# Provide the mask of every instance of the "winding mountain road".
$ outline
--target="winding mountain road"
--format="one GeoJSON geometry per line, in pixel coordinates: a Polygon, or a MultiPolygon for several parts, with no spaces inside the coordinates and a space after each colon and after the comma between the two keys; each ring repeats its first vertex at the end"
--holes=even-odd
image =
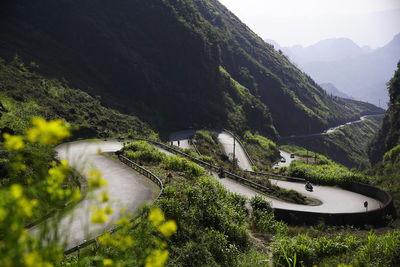
{"type": "MultiPolygon", "coordinates": [[[[125,165],[98,153],[99,148],[103,152],[114,152],[122,149],[122,144],[116,141],[81,141],[63,144],[55,148],[57,150],[59,159],[66,159],[71,167],[84,174],[93,169],[101,171],[103,179],[107,181],[107,186],[93,192],[94,197],[98,200],[104,188],[109,194],[109,201],[114,212],[109,218],[108,224],[90,224],[92,211],[90,211],[90,207],[93,202],[87,198],[83,200],[74,207],[73,213],[65,215],[58,225],[60,236],[67,237],[67,250],[82,243],[86,239],[92,238],[111,228],[112,224],[121,217],[119,211],[123,207],[129,212],[133,213],[137,211],[140,206],[146,202],[154,200],[158,195],[159,189],[154,183],[125,165]]],[[[37,232],[37,227],[30,230],[34,233],[37,232]]]]}
{"type": "Polygon", "coordinates": [[[279,140],[297,139],[300,138],[312,137],[316,136],[320,136],[332,133],[336,130],[352,124],[358,123],[363,121],[368,117],[377,116],[381,116],[384,114],[375,114],[371,115],[367,115],[360,117],[360,119],[342,124],[334,127],[332,127],[320,133],[309,134],[297,135],[293,135],[279,138],[281,139],[279,140]]]}
{"type": "MultiPolygon", "coordinates": [[[[378,209],[382,206],[381,202],[366,196],[336,187],[326,186],[314,186],[314,192],[309,192],[305,190],[304,183],[289,182],[280,180],[270,179],[272,183],[282,188],[290,190],[294,190],[310,198],[318,199],[322,203],[316,206],[295,204],[290,203],[272,198],[257,192],[250,188],[229,178],[222,178],[224,179],[219,179],[220,183],[225,186],[228,190],[245,196],[250,198],[256,195],[260,195],[270,202],[272,207],[281,209],[301,211],[324,213],[334,214],[335,213],[347,213],[362,212],[366,211],[364,204],[365,200],[369,202],[368,209],[369,211],[378,209]]],[[[235,142],[235,153],[238,160],[239,167],[244,170],[251,170],[251,165],[244,150],[241,146],[239,142],[235,142]]],[[[218,139],[227,155],[233,151],[233,136],[226,132],[220,132],[218,135],[218,139]]],[[[287,160],[290,160],[290,154],[285,152],[283,155],[287,160]]]]}
{"type": "MultiPolygon", "coordinates": [[[[365,211],[365,207],[363,205],[366,200],[369,203],[368,210],[374,210],[381,207],[382,203],[372,198],[340,188],[328,186],[314,186],[314,191],[310,192],[306,191],[303,183],[290,182],[273,179],[269,179],[272,183],[282,188],[289,190],[294,190],[310,198],[314,198],[322,202],[319,206],[302,205],[289,203],[271,198],[256,192],[253,190],[239,183],[228,178],[224,178],[219,181],[230,191],[244,195],[247,197],[252,197],[255,195],[261,195],[269,201],[272,207],[290,210],[306,211],[324,213],[342,213],[361,212],[365,211]]],[[[245,152],[244,151],[241,158],[242,162],[246,161],[248,162],[238,166],[249,166],[250,164],[245,152]]],[[[227,141],[226,143],[233,143],[233,137],[226,132],[223,139],[227,141]]],[[[286,164],[290,159],[290,154],[285,152],[283,155],[286,159],[286,164]]],[[[240,143],[236,143],[236,147],[240,146],[240,143]]],[[[241,150],[245,151],[242,147],[241,150]]],[[[247,170],[249,169],[241,168],[247,170]]]]}
{"type": "MultiPolygon", "coordinates": [[[[73,212],[65,215],[58,224],[58,235],[66,238],[67,250],[82,243],[86,240],[99,235],[112,227],[113,223],[121,217],[119,211],[122,207],[133,214],[143,203],[153,200],[158,196],[159,188],[154,183],[120,162],[106,157],[98,152],[114,152],[122,149],[122,143],[115,141],[91,141],[87,140],[63,144],[55,148],[60,160],[66,159],[71,167],[84,174],[93,169],[99,170],[108,184],[104,189],[108,192],[113,212],[107,224],[95,225],[90,223],[92,213],[91,208],[92,200],[87,198],[83,200],[74,207],[73,212]]],[[[321,205],[314,206],[294,204],[271,198],[259,193],[248,187],[228,178],[218,180],[229,190],[250,198],[256,195],[261,195],[271,203],[272,207],[290,210],[316,212],[333,214],[340,213],[365,212],[363,204],[365,200],[369,202],[368,210],[379,209],[382,203],[372,198],[335,187],[321,186],[314,186],[314,193],[307,192],[304,188],[304,184],[270,179],[271,182],[282,188],[295,190],[308,197],[314,198],[321,201],[321,205]]],[[[246,170],[251,170],[251,165],[244,150],[240,143],[235,142],[235,156],[238,160],[239,168],[246,170]]],[[[217,137],[226,154],[232,153],[234,139],[228,132],[220,132],[217,137]]],[[[187,131],[186,133],[181,132],[175,136],[173,142],[184,144],[187,139],[192,132],[187,131]]],[[[94,198],[99,200],[102,190],[93,191],[94,198]]],[[[38,226],[29,229],[31,234],[38,234],[38,226]]]]}

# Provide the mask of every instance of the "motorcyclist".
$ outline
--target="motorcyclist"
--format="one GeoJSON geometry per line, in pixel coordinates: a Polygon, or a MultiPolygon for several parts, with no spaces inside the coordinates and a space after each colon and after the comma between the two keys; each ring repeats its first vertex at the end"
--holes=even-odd
{"type": "Polygon", "coordinates": [[[305,186],[306,188],[306,190],[311,191],[313,190],[313,187],[309,181],[307,181],[305,186]]]}
{"type": "Polygon", "coordinates": [[[223,178],[224,174],[224,171],[222,165],[220,168],[219,166],[218,173],[219,178],[223,178]]]}

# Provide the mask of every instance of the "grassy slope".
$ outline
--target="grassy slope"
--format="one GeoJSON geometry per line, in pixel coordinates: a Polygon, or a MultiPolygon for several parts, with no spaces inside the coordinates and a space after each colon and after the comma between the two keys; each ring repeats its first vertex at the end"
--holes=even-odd
{"type": "Polygon", "coordinates": [[[123,115],[117,111],[103,107],[98,99],[93,97],[79,90],[71,89],[66,82],[47,78],[38,73],[37,67],[27,66],[17,59],[7,63],[0,58],[0,100],[5,110],[1,112],[0,123],[0,130],[4,131],[6,127],[19,134],[26,130],[30,123],[30,119],[35,116],[40,116],[50,119],[63,118],[73,126],[76,130],[73,138],[77,138],[81,137],[90,138],[102,136],[112,136],[118,134],[123,134],[148,135],[153,133],[147,125],[134,116],[123,115]]]}

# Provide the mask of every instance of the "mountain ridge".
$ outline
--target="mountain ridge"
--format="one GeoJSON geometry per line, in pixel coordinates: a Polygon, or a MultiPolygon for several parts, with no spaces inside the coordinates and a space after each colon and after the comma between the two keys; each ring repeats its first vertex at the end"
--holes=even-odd
{"type": "Polygon", "coordinates": [[[329,126],[353,119],[365,113],[382,112],[375,107],[352,101],[350,106],[345,106],[342,100],[330,97],[310,78],[292,64],[289,60],[263,41],[234,15],[217,1],[198,1],[150,0],[145,2],[137,1],[83,1],[78,5],[75,1],[61,0],[56,3],[49,0],[42,0],[41,5],[26,0],[12,1],[3,1],[0,21],[3,26],[0,30],[0,57],[10,60],[18,53],[26,62],[35,61],[43,72],[52,77],[64,78],[74,86],[100,98],[103,104],[137,116],[164,131],[179,130],[192,127],[219,128],[227,127],[243,133],[247,128],[273,138],[282,135],[314,132],[323,130],[329,126]]]}
{"type": "Polygon", "coordinates": [[[352,50],[349,45],[346,49],[341,49],[340,44],[336,41],[341,39],[333,39],[323,40],[313,45],[304,48],[300,46],[284,47],[277,47],[286,54],[303,70],[319,83],[333,83],[339,90],[360,100],[365,101],[384,107],[386,102],[390,100],[386,91],[386,83],[391,77],[396,67],[397,60],[400,60],[400,32],[389,42],[385,46],[374,49],[366,49],[355,44],[349,39],[352,44],[351,46],[357,50],[352,50]],[[321,42],[326,43],[330,43],[335,47],[329,48],[326,44],[324,48],[320,46],[321,42]],[[331,58],[324,56],[328,54],[331,58]]]}

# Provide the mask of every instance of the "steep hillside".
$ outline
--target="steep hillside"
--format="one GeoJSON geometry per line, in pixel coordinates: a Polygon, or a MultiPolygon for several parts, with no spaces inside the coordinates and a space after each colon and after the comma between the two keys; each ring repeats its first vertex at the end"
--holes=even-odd
{"type": "Polygon", "coordinates": [[[389,81],[388,86],[390,98],[389,107],[385,114],[383,121],[379,130],[370,144],[368,149],[368,153],[371,161],[375,166],[369,171],[371,175],[375,175],[375,183],[385,190],[390,191],[394,199],[394,203],[397,210],[397,215],[400,216],[400,61],[397,66],[397,69],[392,79],[389,81]]]}
{"type": "Polygon", "coordinates": [[[0,58],[0,136],[5,132],[19,134],[23,134],[30,124],[30,120],[34,117],[39,116],[49,119],[55,119],[62,118],[69,122],[74,129],[73,138],[111,137],[120,134],[130,134],[146,136],[154,134],[147,124],[144,123],[135,117],[121,114],[114,110],[101,106],[100,101],[77,89],[71,89],[66,81],[60,81],[53,79],[49,79],[39,74],[37,67],[34,63],[25,66],[18,58],[7,64],[4,60],[0,58]]]}
{"type": "Polygon", "coordinates": [[[341,164],[349,168],[357,168],[362,171],[371,165],[368,159],[367,148],[368,144],[376,132],[378,131],[382,116],[376,115],[378,116],[368,116],[364,120],[344,126],[330,133],[322,135],[293,139],[283,140],[279,142],[282,144],[295,144],[303,147],[309,150],[317,152],[324,155],[341,164]]]}
{"type": "Polygon", "coordinates": [[[9,61],[17,54],[27,62],[35,61],[44,73],[70,81],[72,86],[84,89],[91,94],[100,96],[102,102],[114,107],[125,113],[134,113],[164,131],[194,127],[228,127],[242,133],[248,128],[276,139],[275,127],[281,135],[304,133],[320,131],[331,125],[355,118],[363,113],[380,112],[373,106],[360,110],[352,105],[344,106],[338,99],[329,97],[321,88],[294,66],[281,54],[265,43],[216,0],[191,0],[177,1],[173,0],[121,1],[75,1],[69,0],[51,1],[5,0],[0,5],[0,55],[9,61]]]}
{"type": "Polygon", "coordinates": [[[390,150],[396,146],[400,144],[400,60],[397,65],[397,69],[392,79],[388,82],[388,87],[390,98],[389,106],[384,116],[383,121],[381,127],[370,144],[368,152],[371,162],[374,164],[382,160],[384,153],[390,150]]]}

